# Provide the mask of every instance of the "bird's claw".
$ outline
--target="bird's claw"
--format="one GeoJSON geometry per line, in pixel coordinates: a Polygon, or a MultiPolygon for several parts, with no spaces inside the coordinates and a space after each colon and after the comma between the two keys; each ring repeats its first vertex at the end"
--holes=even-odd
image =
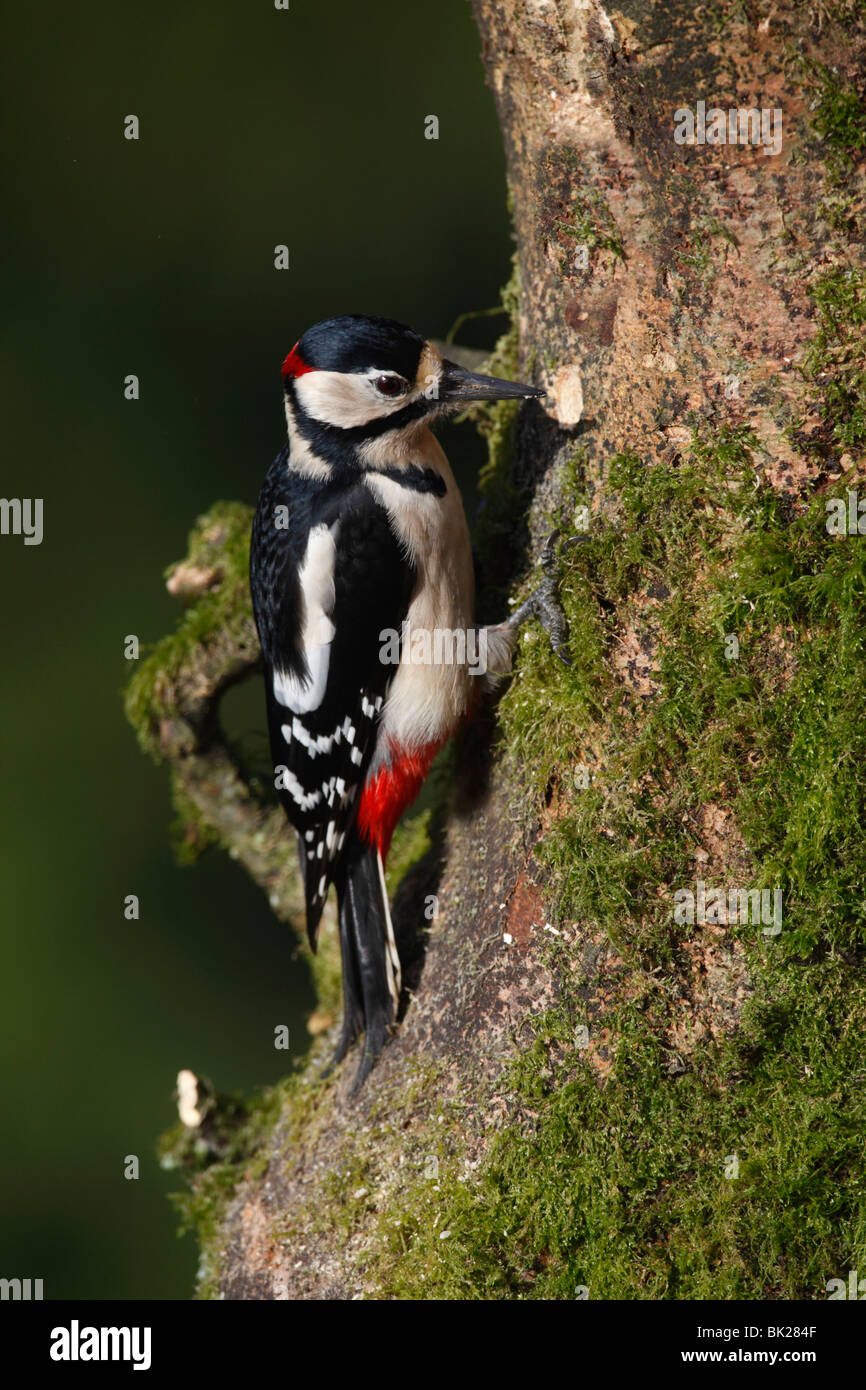
{"type": "Polygon", "coordinates": [[[567,622],[556,592],[556,581],[553,576],[547,575],[535,593],[535,615],[548,635],[552,650],[565,666],[571,667],[572,662],[566,654],[568,634],[567,622]]]}
{"type": "MultiPolygon", "coordinates": [[[[522,605],[511,615],[510,625],[516,628],[533,616],[537,618],[548,635],[552,649],[563,664],[570,668],[572,663],[566,654],[568,633],[567,623],[557,595],[557,567],[556,544],[560,535],[559,530],[554,530],[547,538],[539,562],[545,576],[538,587],[522,605]]],[[[566,548],[583,540],[584,535],[568,539],[565,543],[566,548]]]]}

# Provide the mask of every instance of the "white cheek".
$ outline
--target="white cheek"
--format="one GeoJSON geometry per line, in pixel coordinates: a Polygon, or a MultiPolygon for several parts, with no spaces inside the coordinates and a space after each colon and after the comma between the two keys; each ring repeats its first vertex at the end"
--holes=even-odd
{"type": "Polygon", "coordinates": [[[375,419],[387,416],[402,408],[407,403],[407,396],[402,396],[392,400],[379,396],[371,379],[365,375],[314,370],[296,379],[295,387],[298,403],[304,412],[317,421],[343,428],[351,428],[364,425],[375,419]]]}
{"type": "Polygon", "coordinates": [[[295,385],[298,401],[303,411],[315,420],[345,428],[350,428],[363,424],[370,418],[372,402],[370,385],[366,379],[355,375],[317,370],[307,373],[297,379],[295,385]]]}

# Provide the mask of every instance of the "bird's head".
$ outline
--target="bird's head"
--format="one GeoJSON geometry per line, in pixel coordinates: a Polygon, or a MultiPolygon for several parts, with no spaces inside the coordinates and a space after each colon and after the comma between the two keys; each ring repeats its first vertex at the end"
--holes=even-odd
{"type": "Polygon", "coordinates": [[[442,356],[433,344],[402,323],[379,317],[352,315],[328,319],[307,330],[282,363],[287,403],[296,417],[338,431],[350,432],[355,438],[406,429],[428,418],[481,401],[537,397],[545,394],[536,388],[466,371],[442,356]]]}

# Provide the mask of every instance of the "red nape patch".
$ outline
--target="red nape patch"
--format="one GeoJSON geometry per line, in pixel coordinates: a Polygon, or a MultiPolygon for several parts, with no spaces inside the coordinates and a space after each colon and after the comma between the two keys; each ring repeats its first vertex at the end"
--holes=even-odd
{"type": "Polygon", "coordinates": [[[284,379],[288,377],[296,378],[315,369],[309,366],[297,352],[298,343],[297,342],[286,357],[282,366],[282,375],[284,379]]]}
{"type": "Polygon", "coordinates": [[[404,809],[414,801],[419,792],[437,752],[442,747],[445,739],[426,744],[416,749],[392,749],[392,759],[389,765],[381,768],[364,787],[357,814],[357,828],[361,838],[379,849],[384,864],[386,859],[395,827],[404,809]]]}

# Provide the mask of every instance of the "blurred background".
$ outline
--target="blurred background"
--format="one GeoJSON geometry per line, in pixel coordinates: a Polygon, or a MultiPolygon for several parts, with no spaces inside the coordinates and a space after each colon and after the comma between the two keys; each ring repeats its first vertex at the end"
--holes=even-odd
{"type": "MultiPolygon", "coordinates": [[[[442,338],[459,313],[496,306],[511,256],[501,143],[467,0],[441,0],[435,7],[293,0],[287,12],[261,3],[91,4],[50,3],[8,12],[3,50],[5,262],[2,388],[5,442],[0,496],[45,499],[43,544],[0,535],[3,604],[2,715],[2,1149],[0,1187],[0,1277],[43,1278],[45,1297],[185,1298],[191,1293],[197,1255],[166,1199],[182,1180],[158,1168],[153,1145],[175,1118],[172,1091],[179,1066],[202,1072],[223,1092],[274,1082],[288,1065],[273,1045],[273,1021],[284,1021],[302,1047],[313,993],[263,897],[227,857],[212,851],[192,870],[176,867],[169,843],[168,773],[144,760],[122,715],[126,634],[151,644],[173,627],[179,610],[164,590],[163,568],[184,555],[191,521],[219,497],[252,501],[283,436],[279,364],[307,325],[338,312],[381,312],[442,338]],[[140,895],[140,921],[124,920],[123,900],[140,895]],[[139,1155],[141,1179],[124,1180],[124,1157],[139,1155]],[[127,374],[140,377],[140,401],[123,399],[127,374]],[[275,245],[289,245],[290,270],[274,269],[275,245]],[[124,117],[139,116],[140,140],[124,140],[124,117]],[[439,117],[439,141],[423,138],[427,115],[439,117]]],[[[483,457],[471,426],[450,426],[444,443],[469,480],[483,457]]],[[[504,322],[486,318],[460,332],[464,343],[490,344],[504,322]]]]}

